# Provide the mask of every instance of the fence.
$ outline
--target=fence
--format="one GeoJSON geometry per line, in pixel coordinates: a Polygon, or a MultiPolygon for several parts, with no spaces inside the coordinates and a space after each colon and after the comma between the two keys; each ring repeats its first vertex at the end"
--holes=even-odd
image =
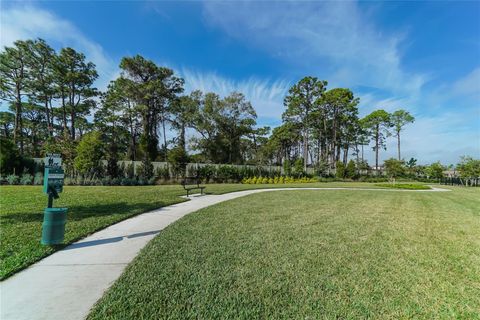
{"type": "MultiPolygon", "coordinates": [[[[224,166],[234,167],[238,169],[248,169],[253,171],[264,172],[266,171],[270,173],[273,172],[284,174],[283,166],[278,166],[268,165],[264,166],[254,165],[245,165],[223,164],[216,164],[194,163],[188,163],[186,167],[186,175],[194,175],[200,167],[211,166],[217,168],[224,166]]],[[[134,174],[137,174],[138,169],[141,165],[143,161],[134,161],[122,160],[118,161],[118,165],[123,167],[132,166],[134,170],[134,174]]],[[[173,172],[171,171],[171,167],[168,162],[151,162],[154,168],[154,172],[158,169],[168,169],[171,175],[173,176],[173,172]]],[[[307,168],[306,173],[313,175],[315,172],[315,168],[307,168]]],[[[34,158],[35,163],[43,163],[43,158],[34,158]]],[[[101,163],[105,166],[107,165],[107,161],[102,159],[101,163]]],[[[333,175],[335,172],[334,170],[330,170],[333,175]]]]}
{"type": "Polygon", "coordinates": [[[442,178],[441,180],[441,184],[448,185],[456,185],[465,186],[476,187],[480,187],[480,178],[468,178],[452,177],[448,177],[446,178],[442,178]]]}

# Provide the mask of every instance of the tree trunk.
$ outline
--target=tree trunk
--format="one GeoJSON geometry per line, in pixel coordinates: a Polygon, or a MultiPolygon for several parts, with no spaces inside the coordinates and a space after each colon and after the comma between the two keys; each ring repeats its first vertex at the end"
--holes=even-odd
{"type": "Polygon", "coordinates": [[[184,150],[186,150],[186,143],[185,138],[186,132],[185,125],[182,121],[181,128],[179,142],[180,147],[184,150]]]}
{"type": "Polygon", "coordinates": [[[375,138],[375,142],[376,160],[376,173],[378,176],[379,167],[378,167],[379,149],[379,125],[377,125],[376,128],[375,138]]]}
{"type": "Polygon", "coordinates": [[[62,89],[62,110],[63,124],[64,134],[66,134],[67,130],[67,119],[66,112],[65,99],[64,92],[62,89]]]}
{"type": "MultiPolygon", "coordinates": [[[[22,110],[21,99],[19,90],[17,87],[17,100],[15,106],[16,106],[15,110],[15,114],[14,133],[13,140],[15,144],[19,141],[17,140],[23,140],[20,126],[21,126],[20,122],[22,110]]],[[[23,145],[21,144],[22,145],[21,152],[23,155],[23,145]]]]}
{"type": "Polygon", "coordinates": [[[303,153],[304,159],[304,169],[305,173],[307,171],[308,153],[308,130],[305,130],[304,137],[303,153]]]}
{"type": "Polygon", "coordinates": [[[401,160],[400,145],[400,133],[398,130],[397,135],[397,139],[399,140],[397,140],[398,156],[398,160],[401,160]]]}
{"type": "Polygon", "coordinates": [[[349,145],[346,145],[344,149],[343,160],[344,165],[346,166],[347,165],[348,155],[349,145]]]}
{"type": "Polygon", "coordinates": [[[74,141],[76,137],[75,130],[75,112],[73,111],[73,107],[72,105],[71,118],[71,136],[73,141],[74,141]]]}
{"type": "Polygon", "coordinates": [[[162,127],[163,131],[164,147],[164,161],[167,162],[167,144],[166,133],[165,124],[165,120],[162,116],[162,127]]]}

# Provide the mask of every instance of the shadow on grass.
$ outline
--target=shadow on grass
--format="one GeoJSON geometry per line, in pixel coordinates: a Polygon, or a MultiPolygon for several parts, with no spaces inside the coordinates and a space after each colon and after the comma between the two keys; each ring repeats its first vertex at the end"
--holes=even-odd
{"type": "MultiPolygon", "coordinates": [[[[126,202],[122,202],[107,204],[90,205],[86,206],[78,205],[68,207],[67,216],[67,221],[79,221],[93,217],[106,217],[116,215],[124,215],[122,214],[131,215],[163,207],[170,204],[161,201],[154,203],[140,203],[130,204],[126,202]]],[[[43,212],[30,213],[27,212],[23,213],[16,213],[3,215],[1,218],[2,224],[13,224],[25,222],[43,222],[43,212]]]]}

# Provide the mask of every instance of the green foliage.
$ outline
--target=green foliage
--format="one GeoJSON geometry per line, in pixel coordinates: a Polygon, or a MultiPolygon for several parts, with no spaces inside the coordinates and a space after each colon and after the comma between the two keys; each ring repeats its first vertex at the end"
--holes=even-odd
{"type": "Polygon", "coordinates": [[[211,165],[204,165],[206,166],[201,166],[198,170],[198,174],[200,178],[205,180],[206,183],[209,183],[212,178],[216,174],[216,170],[215,166],[211,165]]]}
{"type": "Polygon", "coordinates": [[[83,136],[76,149],[76,156],[74,161],[75,169],[81,174],[85,176],[91,176],[99,173],[102,169],[100,168],[101,164],[100,161],[104,155],[103,150],[103,144],[100,132],[94,131],[83,136]]]}
{"type": "Polygon", "coordinates": [[[316,168],[316,175],[321,176],[326,176],[329,168],[329,166],[328,162],[324,160],[320,160],[317,164],[315,170],[316,168]]]}
{"type": "Polygon", "coordinates": [[[0,174],[7,174],[12,173],[20,168],[21,164],[21,157],[17,148],[13,142],[9,139],[4,137],[0,137],[0,174]]]}
{"type": "Polygon", "coordinates": [[[426,175],[430,178],[439,179],[444,177],[443,172],[445,169],[445,167],[439,162],[435,162],[428,166],[425,170],[426,175]]]}
{"type": "Polygon", "coordinates": [[[285,97],[284,102],[286,109],[282,116],[283,120],[297,125],[302,128],[303,142],[303,151],[304,169],[306,171],[308,155],[308,136],[310,128],[312,124],[315,113],[319,106],[322,96],[326,89],[327,81],[320,80],[315,77],[304,77],[290,88],[287,96],[285,97]]]}
{"type": "Polygon", "coordinates": [[[152,163],[147,156],[146,156],[140,165],[139,167],[138,165],[137,171],[137,175],[140,181],[141,179],[143,184],[154,176],[154,168],[152,163]]]}
{"type": "Polygon", "coordinates": [[[26,171],[31,174],[33,174],[36,166],[34,160],[21,155],[20,154],[17,148],[10,139],[4,137],[0,137],[0,174],[20,173],[26,171]]]}
{"type": "Polygon", "coordinates": [[[405,174],[405,170],[404,161],[401,161],[394,158],[390,158],[390,159],[384,161],[384,166],[387,174],[390,178],[394,179],[398,177],[402,176],[405,174]]]}
{"type": "Polygon", "coordinates": [[[62,164],[65,169],[66,175],[73,175],[74,171],[75,163],[76,151],[78,146],[76,141],[72,140],[69,136],[50,138],[44,143],[43,149],[44,153],[57,153],[62,155],[62,164]]]}
{"type": "Polygon", "coordinates": [[[194,128],[199,132],[201,136],[193,140],[195,149],[199,150],[205,155],[214,163],[220,163],[239,164],[243,162],[242,153],[242,146],[245,146],[245,139],[256,133],[255,128],[257,115],[250,102],[246,101],[245,96],[239,92],[234,92],[222,99],[217,94],[211,93],[204,94],[199,91],[194,91],[189,98],[196,103],[196,109],[192,119],[194,128]]]}
{"type": "Polygon", "coordinates": [[[304,160],[301,158],[299,158],[295,160],[294,165],[294,174],[297,176],[301,176],[305,174],[304,167],[304,160]]]}
{"type": "Polygon", "coordinates": [[[133,179],[135,176],[135,167],[134,163],[127,163],[126,167],[125,165],[124,176],[129,179],[133,179]]]}
{"type": "Polygon", "coordinates": [[[23,173],[20,179],[19,183],[22,185],[31,185],[33,182],[34,177],[31,174],[27,173],[23,173]]]}
{"type": "Polygon", "coordinates": [[[394,128],[397,139],[398,156],[398,160],[401,160],[400,147],[400,134],[403,129],[404,126],[409,123],[413,123],[415,119],[409,112],[402,109],[396,111],[391,114],[391,118],[390,119],[391,123],[394,128]]]}
{"type": "Polygon", "coordinates": [[[353,179],[355,176],[356,178],[356,167],[355,162],[354,160],[350,160],[347,165],[346,169],[345,170],[345,177],[348,178],[353,179]]]}
{"type": "Polygon", "coordinates": [[[158,167],[155,172],[156,176],[162,179],[166,180],[170,179],[170,171],[168,167],[158,167]]]}
{"type": "Polygon", "coordinates": [[[467,156],[465,156],[461,158],[461,162],[457,165],[457,169],[459,172],[461,177],[464,178],[476,178],[480,177],[480,159],[475,159],[471,157],[467,156]]]}
{"type": "Polygon", "coordinates": [[[285,159],[283,163],[283,170],[284,174],[288,176],[289,175],[291,175],[292,171],[291,163],[289,159],[285,159]]]}
{"type": "Polygon", "coordinates": [[[384,110],[380,109],[381,110],[376,110],[371,113],[364,118],[363,118],[361,122],[363,127],[372,140],[375,142],[375,146],[373,148],[376,154],[376,167],[378,170],[379,164],[379,151],[381,148],[386,149],[385,139],[390,134],[389,129],[392,126],[391,121],[391,115],[384,110]]]}
{"type": "Polygon", "coordinates": [[[339,178],[345,178],[346,174],[346,169],[344,163],[341,161],[337,161],[336,164],[336,177],[339,178]]]}
{"type": "Polygon", "coordinates": [[[184,148],[178,146],[169,151],[168,156],[168,162],[171,166],[172,171],[175,176],[181,176],[181,177],[185,176],[186,172],[186,166],[189,160],[189,157],[187,153],[184,148]]]}
{"type": "Polygon", "coordinates": [[[37,172],[34,177],[34,179],[33,184],[36,185],[43,185],[43,174],[41,172],[37,172]]]}
{"type": "Polygon", "coordinates": [[[427,190],[431,189],[429,186],[417,184],[399,183],[395,184],[377,184],[375,185],[381,187],[386,188],[403,189],[410,190],[427,190]]]}
{"type": "Polygon", "coordinates": [[[15,185],[19,183],[19,176],[15,175],[7,175],[6,178],[7,183],[10,185],[15,185]]]}

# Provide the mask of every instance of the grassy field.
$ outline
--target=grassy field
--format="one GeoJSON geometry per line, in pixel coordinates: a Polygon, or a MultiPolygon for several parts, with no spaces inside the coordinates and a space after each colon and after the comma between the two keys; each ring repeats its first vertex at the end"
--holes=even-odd
{"type": "Polygon", "coordinates": [[[480,189],[453,188],[451,193],[389,191],[385,192],[337,190],[315,191],[285,191],[257,194],[223,203],[191,214],[168,227],[148,244],[120,278],[91,311],[89,319],[297,319],[357,319],[361,318],[392,319],[418,318],[423,319],[480,319],[480,189]]]}
{"type": "MultiPolygon", "coordinates": [[[[114,223],[146,211],[180,202],[185,200],[179,197],[185,193],[181,186],[111,187],[88,187],[66,186],[59,200],[55,200],[54,207],[68,207],[68,218],[65,237],[65,244],[70,243],[114,223]]],[[[33,186],[0,186],[0,229],[1,233],[0,254],[0,279],[3,279],[61,248],[63,246],[49,247],[40,245],[43,211],[47,204],[47,197],[42,192],[42,188],[33,186]]],[[[267,185],[213,184],[207,186],[206,192],[216,194],[255,188],[264,188],[283,187],[287,185],[267,185]]],[[[315,183],[313,184],[304,184],[288,185],[288,187],[330,187],[338,186],[363,187],[372,185],[361,183],[315,183]]]]}

